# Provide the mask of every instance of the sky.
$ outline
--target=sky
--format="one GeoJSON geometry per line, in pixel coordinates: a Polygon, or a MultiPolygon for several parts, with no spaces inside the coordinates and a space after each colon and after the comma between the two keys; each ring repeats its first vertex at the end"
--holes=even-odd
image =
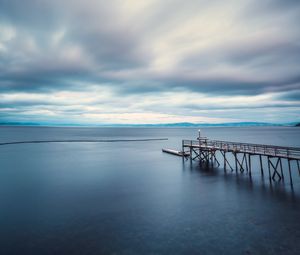
{"type": "Polygon", "coordinates": [[[300,121],[300,0],[163,0],[112,0],[108,1],[96,0],[0,0],[0,122],[27,122],[55,124],[81,124],[85,125],[104,124],[155,124],[184,122],[205,123],[244,122],[251,121],[281,123],[300,121]]]}

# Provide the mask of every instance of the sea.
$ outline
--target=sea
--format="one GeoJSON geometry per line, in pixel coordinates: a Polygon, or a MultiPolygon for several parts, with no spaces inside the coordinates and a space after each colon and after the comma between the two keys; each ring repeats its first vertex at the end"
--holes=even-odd
{"type": "MultiPolygon", "coordinates": [[[[224,171],[223,167],[200,165],[198,161],[192,161],[162,152],[162,148],[181,150],[182,139],[196,139],[198,135],[198,128],[154,128],[115,127],[109,128],[97,127],[0,127],[0,143],[18,141],[51,140],[126,140],[168,138],[168,140],[105,142],[16,144],[0,146],[0,254],[28,254],[32,255],[57,254],[228,254],[300,254],[300,178],[296,164],[292,161],[293,186],[290,185],[287,163],[283,162],[285,181],[269,181],[266,162],[264,164],[265,174],[262,178],[257,158],[253,159],[251,179],[246,172],[224,171]]],[[[201,127],[201,135],[217,140],[300,147],[300,127],[201,127]]]]}

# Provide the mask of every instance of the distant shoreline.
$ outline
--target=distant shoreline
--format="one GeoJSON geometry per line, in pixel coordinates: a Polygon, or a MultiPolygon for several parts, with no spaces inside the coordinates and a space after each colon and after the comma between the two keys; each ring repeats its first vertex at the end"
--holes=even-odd
{"type": "Polygon", "coordinates": [[[221,123],[189,123],[185,122],[181,123],[177,123],[155,124],[100,124],[96,125],[92,124],[62,124],[54,123],[56,124],[46,123],[31,123],[9,122],[0,122],[0,127],[85,127],[106,128],[111,127],[120,128],[124,127],[128,128],[132,127],[133,128],[174,128],[190,128],[213,127],[269,127],[273,126],[284,127],[300,127],[300,122],[284,123],[274,123],[252,122],[243,122],[221,123]]]}

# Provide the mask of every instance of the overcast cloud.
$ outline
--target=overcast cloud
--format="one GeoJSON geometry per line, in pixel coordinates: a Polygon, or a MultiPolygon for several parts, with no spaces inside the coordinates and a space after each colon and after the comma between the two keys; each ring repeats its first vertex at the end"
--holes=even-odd
{"type": "Polygon", "coordinates": [[[246,121],[281,122],[300,121],[300,0],[245,0],[241,1],[231,0],[180,0],[112,0],[108,1],[94,0],[27,0],[23,1],[9,0],[0,0],[0,122],[13,121],[51,123],[77,123],[86,124],[119,123],[220,122],[246,121]]]}

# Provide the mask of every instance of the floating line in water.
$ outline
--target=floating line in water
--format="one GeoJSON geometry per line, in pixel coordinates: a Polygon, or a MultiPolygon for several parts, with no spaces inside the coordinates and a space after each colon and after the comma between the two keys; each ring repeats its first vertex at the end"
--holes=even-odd
{"type": "Polygon", "coordinates": [[[0,146],[7,145],[25,144],[44,143],[88,143],[113,142],[134,142],[153,141],[157,141],[168,140],[168,138],[150,138],[146,139],[94,139],[76,140],[72,140],[74,139],[68,140],[38,140],[26,141],[22,141],[4,142],[0,143],[0,146]]]}

